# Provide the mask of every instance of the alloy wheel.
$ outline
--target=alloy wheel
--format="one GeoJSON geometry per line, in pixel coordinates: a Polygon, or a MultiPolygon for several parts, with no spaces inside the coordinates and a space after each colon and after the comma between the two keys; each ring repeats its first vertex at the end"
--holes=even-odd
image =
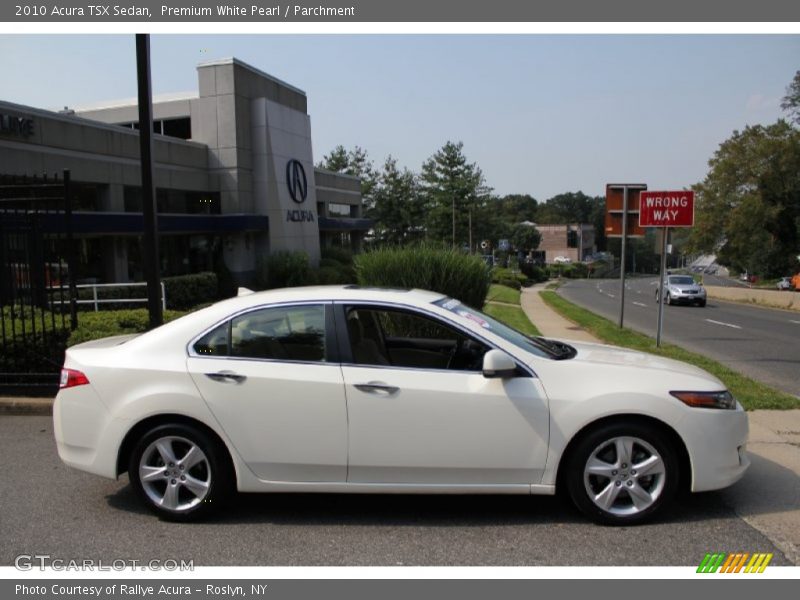
{"type": "Polygon", "coordinates": [[[664,459],[652,445],[640,438],[631,436],[620,436],[602,442],[590,453],[584,468],[583,479],[586,492],[595,506],[607,513],[621,517],[631,516],[641,513],[654,505],[664,491],[667,473],[664,459]]]}
{"type": "Polygon", "coordinates": [[[141,455],[138,470],[139,479],[145,493],[155,506],[168,511],[182,512],[193,508],[206,499],[211,487],[211,470],[208,458],[197,444],[186,438],[178,436],[163,436],[150,443],[141,455]]]}

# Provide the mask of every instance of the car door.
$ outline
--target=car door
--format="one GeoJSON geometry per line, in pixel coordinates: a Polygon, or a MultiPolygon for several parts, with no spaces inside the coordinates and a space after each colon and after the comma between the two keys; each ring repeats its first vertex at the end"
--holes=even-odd
{"type": "Polygon", "coordinates": [[[201,337],[190,347],[188,369],[200,392],[236,449],[258,478],[271,481],[342,482],[346,480],[347,452],[347,414],[342,375],[335,352],[333,321],[330,304],[316,303],[265,307],[234,316],[201,337]]]}
{"type": "Polygon", "coordinates": [[[374,304],[362,305],[337,303],[337,328],[339,339],[349,343],[342,350],[342,364],[349,419],[349,482],[458,485],[539,483],[545,465],[549,430],[546,398],[539,380],[520,368],[518,376],[504,379],[483,377],[481,368],[483,355],[490,345],[450,323],[418,311],[374,304]]]}

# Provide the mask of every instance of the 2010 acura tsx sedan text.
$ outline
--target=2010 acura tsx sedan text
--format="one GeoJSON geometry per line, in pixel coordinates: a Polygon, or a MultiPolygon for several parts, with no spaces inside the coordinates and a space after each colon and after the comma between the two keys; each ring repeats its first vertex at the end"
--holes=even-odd
{"type": "Polygon", "coordinates": [[[748,427],[746,413],[717,378],[694,366],[664,358],[602,345],[529,337],[453,299],[432,292],[358,288],[349,286],[285,289],[243,294],[197,311],[141,335],[108,338],[69,347],[54,408],[55,434],[60,458],[70,466],[113,479],[126,472],[139,497],[159,516],[180,521],[202,517],[220,507],[232,492],[442,493],[553,494],[562,487],[578,508],[596,522],[626,525],[646,521],[666,506],[680,487],[696,492],[727,487],[742,477],[749,464],[745,449],[748,427]]]}

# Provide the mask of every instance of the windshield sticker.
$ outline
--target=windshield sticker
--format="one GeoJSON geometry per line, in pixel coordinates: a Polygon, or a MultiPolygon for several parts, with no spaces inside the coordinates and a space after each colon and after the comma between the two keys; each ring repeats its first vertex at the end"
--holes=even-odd
{"type": "Polygon", "coordinates": [[[464,318],[465,318],[474,322],[486,329],[490,329],[491,327],[489,323],[483,319],[478,316],[466,311],[457,311],[457,314],[464,318]]]}

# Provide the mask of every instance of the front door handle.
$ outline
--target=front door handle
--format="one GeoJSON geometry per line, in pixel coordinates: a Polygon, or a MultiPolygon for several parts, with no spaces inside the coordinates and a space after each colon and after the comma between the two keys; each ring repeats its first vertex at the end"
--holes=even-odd
{"type": "Polygon", "coordinates": [[[214,381],[225,383],[241,383],[246,380],[246,376],[235,373],[231,371],[222,371],[214,373],[205,373],[206,376],[214,381]]]}
{"type": "Polygon", "coordinates": [[[382,382],[373,381],[368,383],[354,384],[354,387],[359,390],[366,393],[377,394],[389,396],[398,392],[399,388],[395,386],[391,386],[382,382]]]}

